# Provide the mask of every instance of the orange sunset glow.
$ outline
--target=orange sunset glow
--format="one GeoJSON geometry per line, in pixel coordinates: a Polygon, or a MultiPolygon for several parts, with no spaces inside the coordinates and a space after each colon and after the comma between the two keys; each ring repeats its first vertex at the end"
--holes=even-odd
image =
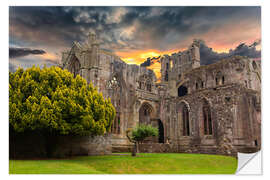
{"type": "MultiPolygon", "coordinates": [[[[171,54],[180,51],[175,49],[174,50],[166,51],[161,51],[150,49],[151,50],[142,51],[124,52],[116,52],[116,56],[117,55],[124,61],[128,64],[134,64],[139,65],[142,63],[149,57],[151,58],[156,57],[162,56],[166,54],[171,55],[171,54]]],[[[160,72],[161,65],[160,64],[157,59],[155,62],[148,67],[146,68],[151,69],[152,69],[156,75],[157,79],[159,79],[161,75],[160,72]]]]}
{"type": "Polygon", "coordinates": [[[47,53],[39,55],[41,58],[47,60],[45,59],[53,61],[57,61],[58,57],[50,53],[47,53]]]}

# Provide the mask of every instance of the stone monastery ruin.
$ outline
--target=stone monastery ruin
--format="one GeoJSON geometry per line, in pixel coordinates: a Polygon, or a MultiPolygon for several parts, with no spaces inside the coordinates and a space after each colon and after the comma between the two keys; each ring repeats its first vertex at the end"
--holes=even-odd
{"type": "Polygon", "coordinates": [[[140,124],[150,124],[159,128],[159,137],[150,139],[140,146],[140,151],[147,152],[183,152],[223,154],[232,155],[238,152],[255,152],[259,150],[261,145],[261,66],[260,62],[244,57],[237,56],[222,60],[210,65],[200,65],[200,58],[199,43],[196,39],[187,50],[168,56],[161,57],[161,82],[157,83],[157,79],[153,71],[141,66],[127,64],[114,54],[101,50],[95,34],[90,33],[86,42],[81,45],[75,41],[69,52],[63,52],[61,66],[75,75],[79,74],[94,85],[105,98],[110,97],[117,113],[109,135],[112,145],[112,150],[116,152],[126,151],[130,148],[130,144],[126,137],[126,130],[140,124]]]}

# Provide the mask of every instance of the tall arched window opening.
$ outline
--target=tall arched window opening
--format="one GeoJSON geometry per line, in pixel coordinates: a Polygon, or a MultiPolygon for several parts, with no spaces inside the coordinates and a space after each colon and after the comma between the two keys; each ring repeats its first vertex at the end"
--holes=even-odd
{"type": "Polygon", "coordinates": [[[205,101],[202,108],[203,114],[204,134],[207,135],[211,135],[213,134],[212,125],[212,120],[210,108],[209,104],[206,102],[205,101]]]}
{"type": "Polygon", "coordinates": [[[165,77],[165,81],[168,81],[168,72],[166,70],[165,77]]]}
{"type": "Polygon", "coordinates": [[[69,64],[68,69],[73,75],[75,78],[79,73],[80,75],[80,65],[81,67],[79,60],[74,56],[72,60],[71,60],[69,64]]]}
{"type": "Polygon", "coordinates": [[[188,109],[186,105],[184,105],[182,109],[182,115],[183,125],[183,129],[182,133],[183,131],[183,136],[188,136],[190,135],[190,131],[189,118],[189,113],[188,109]]]}

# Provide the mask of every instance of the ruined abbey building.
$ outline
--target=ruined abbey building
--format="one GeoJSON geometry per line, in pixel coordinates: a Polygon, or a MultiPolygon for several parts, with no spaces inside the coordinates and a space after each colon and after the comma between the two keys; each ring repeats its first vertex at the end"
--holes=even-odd
{"type": "Polygon", "coordinates": [[[160,58],[161,64],[161,82],[157,83],[157,79],[153,71],[141,66],[127,64],[114,54],[101,50],[95,34],[90,33],[85,43],[81,44],[74,42],[70,50],[62,54],[62,68],[69,70],[75,76],[79,74],[84,78],[98,88],[105,98],[110,97],[117,113],[111,129],[110,135],[113,151],[126,151],[131,146],[125,135],[126,130],[140,124],[151,124],[159,129],[159,137],[150,139],[140,146],[140,150],[146,152],[182,152],[223,154],[234,155],[238,152],[255,152],[259,150],[261,145],[261,108],[260,104],[261,74],[260,62],[240,56],[222,60],[214,64],[202,66],[200,62],[199,41],[195,40],[188,49],[170,56],[166,55],[160,58]]]}

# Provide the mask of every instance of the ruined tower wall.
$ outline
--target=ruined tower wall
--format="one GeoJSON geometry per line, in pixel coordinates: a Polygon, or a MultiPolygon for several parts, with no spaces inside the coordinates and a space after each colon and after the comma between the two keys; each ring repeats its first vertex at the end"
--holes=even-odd
{"type": "Polygon", "coordinates": [[[170,56],[166,55],[161,58],[161,78],[162,82],[172,81],[180,79],[182,74],[187,71],[200,67],[200,58],[199,43],[195,40],[194,40],[190,47],[186,50],[182,52],[175,53],[170,56]],[[168,79],[167,77],[166,73],[167,75],[168,73],[168,79]]]}
{"type": "Polygon", "coordinates": [[[234,58],[223,60],[214,64],[209,65],[205,66],[200,66],[199,68],[193,69],[184,73],[181,79],[176,82],[176,86],[177,88],[182,85],[186,86],[188,89],[188,94],[191,94],[197,91],[207,88],[215,88],[219,86],[229,85],[234,83],[242,85],[248,89],[259,91],[261,86],[260,79],[261,77],[259,68],[255,70],[254,69],[251,64],[255,61],[239,57],[234,57],[234,58]]]}

